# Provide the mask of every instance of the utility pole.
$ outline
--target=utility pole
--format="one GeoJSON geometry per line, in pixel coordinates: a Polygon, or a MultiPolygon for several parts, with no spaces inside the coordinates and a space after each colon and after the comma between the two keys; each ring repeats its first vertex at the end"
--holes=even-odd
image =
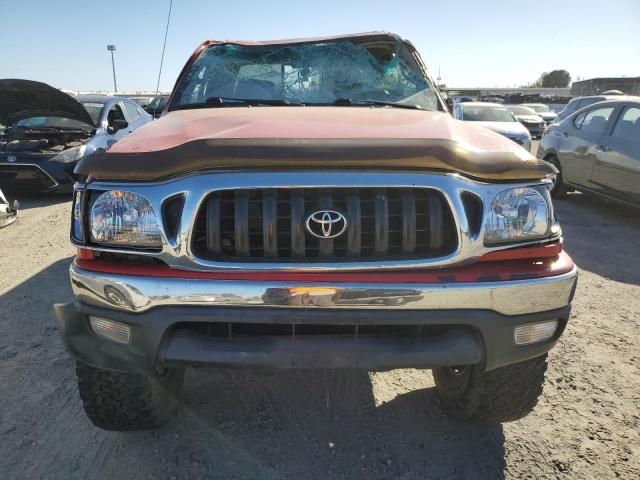
{"type": "Polygon", "coordinates": [[[107,50],[111,52],[112,67],[113,73],[114,93],[118,92],[117,91],[116,74],[115,70],[114,53],[115,49],[116,51],[116,46],[114,45],[107,45],[107,50]]]}

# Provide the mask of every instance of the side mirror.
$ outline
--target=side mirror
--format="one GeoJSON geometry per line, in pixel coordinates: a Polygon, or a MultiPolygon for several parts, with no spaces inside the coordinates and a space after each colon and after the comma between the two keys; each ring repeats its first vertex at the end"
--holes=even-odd
{"type": "Polygon", "coordinates": [[[128,123],[126,120],[120,119],[115,119],[110,126],[109,130],[113,133],[128,127],[128,123]]]}
{"type": "Polygon", "coordinates": [[[14,200],[13,202],[12,209],[14,212],[18,212],[19,208],[19,204],[18,200],[14,200]]]}

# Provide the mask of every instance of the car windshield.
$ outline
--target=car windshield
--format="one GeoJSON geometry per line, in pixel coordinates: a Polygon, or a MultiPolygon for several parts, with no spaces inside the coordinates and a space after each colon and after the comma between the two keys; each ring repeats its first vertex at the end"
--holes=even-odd
{"type": "Polygon", "coordinates": [[[505,107],[483,106],[463,106],[463,120],[468,121],[481,121],[504,122],[515,122],[515,120],[510,112],[505,107]]]}
{"type": "Polygon", "coordinates": [[[159,96],[154,98],[148,103],[147,108],[151,110],[158,111],[159,111],[163,110],[167,103],[169,98],[168,96],[159,96]]]}
{"type": "MultiPolygon", "coordinates": [[[[220,44],[209,46],[195,60],[180,82],[171,109],[212,106],[212,99],[216,99],[218,104],[235,99],[265,100],[273,104],[299,103],[317,105],[347,105],[370,102],[383,102],[437,111],[438,103],[436,93],[416,62],[410,50],[401,42],[379,42],[363,44],[348,40],[317,43],[247,46],[232,44],[220,44]]],[[[239,102],[230,102],[234,105],[243,105],[239,102]]]]}
{"type": "Polygon", "coordinates": [[[544,105],[527,105],[528,108],[532,109],[536,112],[541,113],[545,113],[552,112],[552,111],[548,106],[544,105]]]}
{"type": "Polygon", "coordinates": [[[522,106],[508,106],[508,110],[512,112],[513,114],[518,115],[535,115],[535,111],[533,111],[529,106],[529,108],[522,106]]]}
{"type": "Polygon", "coordinates": [[[98,123],[100,114],[105,104],[99,103],[91,102],[81,103],[85,108],[96,125],[98,123]]]}
{"type": "Polygon", "coordinates": [[[62,117],[48,117],[40,116],[38,117],[33,117],[20,120],[16,122],[15,127],[19,127],[37,129],[41,128],[70,129],[78,130],[76,129],[88,130],[92,129],[92,126],[80,121],[62,117]]]}

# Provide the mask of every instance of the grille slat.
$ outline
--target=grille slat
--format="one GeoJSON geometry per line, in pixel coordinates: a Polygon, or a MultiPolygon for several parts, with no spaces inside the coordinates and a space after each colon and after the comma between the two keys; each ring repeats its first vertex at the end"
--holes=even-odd
{"type": "Polygon", "coordinates": [[[221,236],[220,227],[221,223],[220,210],[220,204],[221,202],[220,195],[216,194],[212,194],[208,199],[206,205],[206,238],[207,252],[213,255],[219,255],[221,252],[221,236]]]}
{"type": "Polygon", "coordinates": [[[305,201],[303,191],[295,191],[291,193],[290,201],[291,215],[291,256],[301,258],[305,256],[305,246],[304,217],[305,201]]]}
{"type": "Polygon", "coordinates": [[[413,191],[406,191],[402,193],[402,252],[409,254],[414,252],[416,248],[416,213],[415,196],[413,191]]]}
{"type": "Polygon", "coordinates": [[[244,256],[246,257],[250,255],[249,228],[249,201],[248,192],[244,191],[237,191],[235,194],[234,215],[235,219],[235,251],[237,256],[244,256]]]}
{"type": "Polygon", "coordinates": [[[359,257],[361,253],[361,203],[359,193],[356,191],[350,193],[347,197],[347,217],[349,220],[347,250],[348,256],[353,257],[359,257]]]}
{"type": "Polygon", "coordinates": [[[433,195],[429,195],[428,202],[429,238],[429,243],[430,247],[437,250],[441,248],[444,240],[443,233],[443,215],[441,199],[439,196],[433,195]]]}
{"type": "Polygon", "coordinates": [[[278,251],[277,218],[277,192],[274,190],[263,193],[262,211],[263,232],[264,256],[267,257],[278,257],[278,251]]]}
{"type": "Polygon", "coordinates": [[[196,219],[192,240],[192,251],[201,259],[227,262],[354,262],[372,260],[431,259],[451,253],[457,248],[457,234],[453,215],[441,192],[428,188],[353,188],[259,189],[211,192],[206,199],[196,219]],[[326,209],[343,213],[349,222],[345,233],[333,239],[316,238],[306,230],[307,216],[316,211],[326,209]]]}
{"type": "Polygon", "coordinates": [[[376,255],[384,255],[388,252],[389,240],[389,219],[388,200],[386,191],[382,190],[378,190],[375,194],[375,223],[374,250],[376,255]]]}

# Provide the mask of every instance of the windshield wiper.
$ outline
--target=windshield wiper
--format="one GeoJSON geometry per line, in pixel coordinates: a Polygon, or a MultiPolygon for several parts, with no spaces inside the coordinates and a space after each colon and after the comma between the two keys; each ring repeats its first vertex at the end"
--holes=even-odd
{"type": "Polygon", "coordinates": [[[260,99],[240,98],[215,96],[208,98],[205,102],[199,103],[188,103],[174,106],[169,110],[179,110],[205,108],[225,107],[241,105],[256,106],[262,105],[275,106],[303,106],[306,104],[299,102],[294,102],[284,99],[260,99]]]}
{"type": "Polygon", "coordinates": [[[340,106],[361,105],[384,106],[388,106],[398,108],[413,109],[420,110],[424,110],[424,108],[416,104],[406,104],[374,100],[358,99],[349,98],[343,97],[334,99],[333,105],[340,106]]]}
{"type": "Polygon", "coordinates": [[[238,103],[250,105],[289,106],[302,106],[305,104],[298,102],[292,102],[286,99],[262,99],[240,98],[216,96],[207,99],[205,103],[208,105],[221,105],[227,102],[232,103],[238,103]]]}

